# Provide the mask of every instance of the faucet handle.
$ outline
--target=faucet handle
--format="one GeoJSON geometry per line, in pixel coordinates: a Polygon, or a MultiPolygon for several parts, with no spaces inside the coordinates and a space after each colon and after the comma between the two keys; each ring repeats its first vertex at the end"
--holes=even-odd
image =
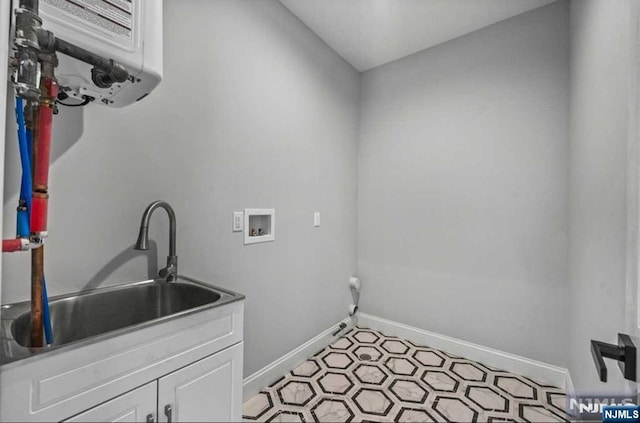
{"type": "Polygon", "coordinates": [[[170,273],[170,270],[167,268],[163,268],[159,270],[159,276],[162,278],[167,278],[170,273]]]}
{"type": "Polygon", "coordinates": [[[162,276],[166,276],[171,273],[175,273],[175,265],[172,264],[168,266],[159,270],[159,274],[162,276]]]}
{"type": "Polygon", "coordinates": [[[167,279],[168,282],[174,281],[177,276],[177,256],[167,256],[167,266],[159,270],[159,276],[164,279],[167,279]]]}

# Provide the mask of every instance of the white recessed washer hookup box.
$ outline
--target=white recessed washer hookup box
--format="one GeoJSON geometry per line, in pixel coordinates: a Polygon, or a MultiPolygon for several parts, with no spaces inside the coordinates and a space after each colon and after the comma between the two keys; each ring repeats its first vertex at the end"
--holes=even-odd
{"type": "Polygon", "coordinates": [[[275,237],[275,209],[245,209],[244,218],[244,245],[264,242],[274,241],[275,237]]]}

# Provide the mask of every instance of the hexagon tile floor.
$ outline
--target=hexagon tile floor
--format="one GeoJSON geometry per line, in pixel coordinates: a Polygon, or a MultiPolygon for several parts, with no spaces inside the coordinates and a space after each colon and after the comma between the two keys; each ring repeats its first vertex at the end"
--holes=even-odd
{"type": "Polygon", "coordinates": [[[524,377],[390,336],[368,329],[356,328],[302,364],[275,383],[245,403],[243,407],[244,421],[339,422],[448,422],[482,422],[513,421],[520,422],[567,421],[564,413],[565,395],[563,389],[538,383],[524,377]]]}

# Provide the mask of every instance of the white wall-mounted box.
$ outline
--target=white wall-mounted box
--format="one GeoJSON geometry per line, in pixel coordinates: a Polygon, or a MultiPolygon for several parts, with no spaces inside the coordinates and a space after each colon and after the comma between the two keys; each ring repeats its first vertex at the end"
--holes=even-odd
{"type": "Polygon", "coordinates": [[[275,209],[245,209],[244,218],[244,245],[264,242],[274,241],[275,237],[275,209]]]}

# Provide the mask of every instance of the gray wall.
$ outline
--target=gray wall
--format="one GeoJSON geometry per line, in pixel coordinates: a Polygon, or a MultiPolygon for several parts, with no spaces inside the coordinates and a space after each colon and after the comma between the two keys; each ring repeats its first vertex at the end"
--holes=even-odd
{"type": "Polygon", "coordinates": [[[625,317],[626,223],[627,150],[629,73],[631,52],[631,33],[629,29],[630,5],[629,0],[580,0],[571,2],[571,52],[570,225],[570,248],[569,263],[571,282],[571,331],[569,341],[570,369],[575,387],[579,390],[618,390],[623,384],[620,372],[610,363],[609,384],[599,382],[590,353],[589,339],[595,339],[615,343],[617,334],[624,331],[625,317]]]}
{"type": "Polygon", "coordinates": [[[567,293],[567,198],[569,53],[568,48],[568,8],[566,2],[558,2],[513,18],[362,74],[358,183],[358,272],[363,280],[362,309],[373,314],[487,346],[560,365],[567,365],[565,342],[568,330],[567,293]]]}
{"type": "MultiPolygon", "coordinates": [[[[159,249],[144,254],[132,250],[141,212],[150,201],[164,197],[177,209],[181,272],[246,294],[246,376],[343,318],[350,299],[345,280],[356,270],[356,229],[358,233],[358,272],[364,283],[361,307],[367,312],[536,359],[569,366],[577,389],[617,389],[622,383],[618,372],[610,371],[611,384],[597,382],[588,348],[589,338],[612,342],[624,323],[627,113],[629,0],[583,0],[571,2],[571,34],[566,1],[558,2],[367,72],[361,77],[347,64],[276,1],[165,1],[165,80],[143,103],[117,110],[92,105],[83,110],[62,108],[56,120],[51,177],[50,235],[45,266],[53,295],[153,276],[167,253],[166,217],[154,217],[151,231],[159,249]],[[243,247],[241,233],[231,233],[231,212],[248,207],[275,207],[278,213],[276,242],[243,247]],[[312,212],[322,212],[322,227],[312,228],[312,212]]],[[[19,176],[13,107],[9,101],[3,220],[5,238],[13,235],[19,176]]],[[[4,255],[3,260],[3,303],[23,300],[29,297],[29,254],[4,255]]]]}
{"type": "MultiPolygon", "coordinates": [[[[51,294],[146,278],[157,271],[156,260],[163,264],[167,251],[167,218],[159,213],[153,218],[151,232],[159,247],[150,254],[138,254],[131,250],[144,206],[153,200],[164,198],[174,206],[178,219],[178,250],[181,272],[247,295],[245,318],[245,375],[252,373],[345,317],[351,299],[347,283],[356,266],[356,157],[359,74],[277,1],[179,1],[165,1],[164,79],[160,87],[141,103],[120,110],[91,105],[83,111],[62,108],[56,123],[50,193],[50,237],[47,244],[46,271],[51,294]],[[231,233],[232,211],[246,208],[276,208],[277,230],[275,242],[244,247],[241,233],[231,233]],[[322,212],[322,227],[313,228],[313,211],[322,212]]],[[[27,299],[29,295],[29,254],[3,255],[3,302],[27,299]]],[[[13,123],[8,129],[4,212],[5,236],[13,236],[19,173],[13,123]]]]}

